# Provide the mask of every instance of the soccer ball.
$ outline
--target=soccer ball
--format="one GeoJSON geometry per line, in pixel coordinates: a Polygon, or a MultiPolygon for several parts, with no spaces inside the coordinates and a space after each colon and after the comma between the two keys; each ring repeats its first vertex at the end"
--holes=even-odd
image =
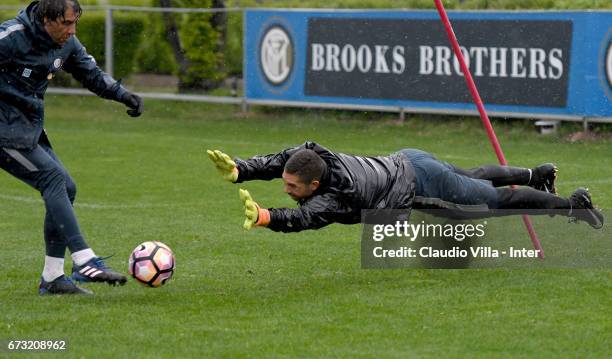
{"type": "Polygon", "coordinates": [[[166,245],[157,241],[147,241],[137,246],[133,251],[129,259],[129,272],[131,276],[140,282],[151,287],[158,287],[169,281],[173,274],[175,267],[175,260],[172,250],[166,245]]]}

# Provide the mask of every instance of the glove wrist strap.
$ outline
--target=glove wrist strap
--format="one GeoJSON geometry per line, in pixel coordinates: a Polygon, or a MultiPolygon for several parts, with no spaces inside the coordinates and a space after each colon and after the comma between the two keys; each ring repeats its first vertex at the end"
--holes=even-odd
{"type": "Polygon", "coordinates": [[[257,226],[262,226],[266,227],[270,222],[270,213],[268,209],[263,209],[258,207],[258,219],[256,223],[254,224],[257,226]]]}

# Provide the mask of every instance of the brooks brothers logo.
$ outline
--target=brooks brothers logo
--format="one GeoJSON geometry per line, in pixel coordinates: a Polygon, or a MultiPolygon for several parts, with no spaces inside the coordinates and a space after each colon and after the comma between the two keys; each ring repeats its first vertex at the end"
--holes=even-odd
{"type": "Polygon", "coordinates": [[[605,65],[606,75],[608,83],[608,84],[612,89],[612,41],[610,41],[608,45],[608,46],[605,59],[605,65]]]}
{"type": "Polygon", "coordinates": [[[293,67],[294,59],[293,45],[290,37],[286,31],[278,25],[274,25],[268,29],[264,36],[260,46],[260,56],[261,66],[267,80],[274,85],[280,85],[288,78],[291,73],[293,67]]]}

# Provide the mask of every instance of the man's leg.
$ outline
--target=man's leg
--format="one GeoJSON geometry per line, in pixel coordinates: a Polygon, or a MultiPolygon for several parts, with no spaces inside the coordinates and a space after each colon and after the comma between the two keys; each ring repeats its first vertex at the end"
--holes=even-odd
{"type": "Polygon", "coordinates": [[[426,156],[422,153],[416,155],[412,153],[407,152],[417,175],[418,196],[440,199],[444,201],[462,205],[478,205],[485,204],[492,210],[489,214],[493,216],[499,216],[521,214],[557,214],[585,221],[595,228],[601,228],[603,224],[603,214],[594,208],[588,191],[579,188],[568,198],[563,198],[553,194],[525,187],[517,189],[505,188],[495,188],[490,181],[471,177],[458,173],[457,168],[445,162],[439,161],[432,156],[426,156]]]}
{"type": "Polygon", "coordinates": [[[556,178],[557,169],[555,165],[551,163],[544,164],[531,169],[507,166],[493,165],[487,165],[469,169],[464,169],[443,161],[439,160],[429,153],[418,149],[405,149],[400,151],[408,157],[413,164],[417,163],[417,176],[424,174],[419,172],[418,163],[426,164],[434,161],[458,174],[475,179],[489,180],[494,187],[499,187],[513,185],[525,185],[545,192],[556,193],[554,182],[556,178]]]}
{"type": "MultiPolygon", "coordinates": [[[[46,255],[45,266],[43,272],[43,279],[49,282],[63,274],[65,251],[67,244],[66,240],[57,227],[49,211],[46,210],[44,222],[44,236],[46,251],[46,255]]],[[[76,185],[72,179],[65,170],[48,146],[41,147],[61,166],[65,176],[67,193],[71,203],[73,203],[76,193],[76,185]]]]}
{"type": "Polygon", "coordinates": [[[564,198],[559,196],[529,188],[520,188],[516,189],[506,188],[498,188],[498,206],[492,212],[494,216],[503,216],[517,214],[522,214],[541,215],[545,214],[552,215],[562,215],[574,220],[581,220],[586,222],[594,228],[598,229],[602,227],[604,219],[602,213],[594,207],[590,195],[586,189],[580,188],[575,191],[569,198],[564,198]]]}
{"type": "MultiPolygon", "coordinates": [[[[497,188],[498,198],[498,204],[495,209],[511,211],[516,211],[521,214],[523,209],[533,210],[541,210],[542,214],[552,213],[556,214],[560,214],[570,209],[571,205],[569,199],[547,193],[530,188],[497,188]],[[556,210],[566,210],[564,211],[554,211],[556,210]]],[[[532,211],[532,214],[538,214],[537,211],[532,211]]]]}
{"type": "Polygon", "coordinates": [[[65,239],[74,248],[81,249],[88,248],[81,233],[71,204],[67,194],[65,172],[40,146],[30,151],[3,148],[0,152],[0,166],[11,174],[39,191],[43,198],[47,211],[65,239]]]}
{"type": "MultiPolygon", "coordinates": [[[[47,251],[46,265],[48,269],[46,275],[47,279],[60,271],[63,278],[63,261],[66,244],[72,253],[73,259],[84,263],[96,259],[95,255],[86,243],[81,233],[68,193],[68,174],[50,149],[39,146],[31,151],[0,148],[0,167],[39,191],[43,198],[47,212],[45,223],[45,235],[47,251]],[[75,258],[75,254],[80,254],[80,257],[75,258]]],[[[125,283],[125,277],[111,271],[100,271],[98,280],[113,283],[125,283]]],[[[74,190],[73,195],[77,192],[73,182],[70,178],[74,190]]]]}
{"type": "MultiPolygon", "coordinates": [[[[71,257],[73,261],[73,271],[72,278],[81,282],[107,282],[114,285],[118,283],[123,285],[126,280],[124,276],[118,273],[113,272],[104,264],[103,260],[97,257],[92,249],[83,242],[85,248],[79,243],[65,241],[71,253],[71,257]]],[[[73,204],[76,197],[76,184],[67,171],[48,143],[40,145],[44,151],[49,155],[64,174],[66,192],[71,205],[73,204]]],[[[61,238],[62,234],[52,216],[47,212],[45,223],[45,233],[48,234],[52,241],[56,238],[61,238]]]]}
{"type": "Polygon", "coordinates": [[[497,204],[497,194],[496,190],[488,180],[474,178],[458,173],[457,168],[445,162],[437,160],[433,155],[419,150],[407,149],[401,152],[407,156],[415,170],[416,180],[416,195],[427,198],[433,198],[456,204],[467,205],[481,205],[485,204],[494,208],[497,204]]]}
{"type": "MultiPolygon", "coordinates": [[[[59,247],[63,242],[64,250],[67,245],[69,248],[74,262],[80,265],[90,260],[95,257],[95,254],[91,248],[86,244],[84,240],[78,241],[67,241],[63,235],[52,215],[49,211],[47,211],[44,224],[45,242],[49,245],[59,247]]],[[[65,168],[62,163],[49,146],[45,145],[39,145],[46,152],[63,174],[66,194],[72,208],[72,206],[76,197],[76,184],[65,168]]]]}
{"type": "Polygon", "coordinates": [[[451,165],[454,168],[455,172],[472,178],[490,180],[494,187],[500,187],[512,185],[519,185],[530,186],[538,190],[552,193],[556,193],[556,189],[554,185],[557,169],[555,165],[551,163],[547,163],[531,169],[516,167],[496,165],[486,165],[470,169],[464,169],[451,165]]]}
{"type": "Polygon", "coordinates": [[[440,176],[439,188],[438,193],[441,199],[459,204],[482,204],[486,203],[491,210],[491,216],[502,216],[522,214],[541,215],[560,215],[568,217],[573,220],[581,220],[586,222],[597,230],[602,227],[604,219],[602,213],[594,207],[590,195],[586,189],[578,188],[568,199],[553,194],[527,187],[515,188],[496,188],[482,180],[470,178],[453,172],[443,172],[440,176]]]}

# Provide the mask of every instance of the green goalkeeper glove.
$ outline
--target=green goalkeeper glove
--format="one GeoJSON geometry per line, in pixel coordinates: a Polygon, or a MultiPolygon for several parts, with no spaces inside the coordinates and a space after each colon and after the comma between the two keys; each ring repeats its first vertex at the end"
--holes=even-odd
{"type": "Polygon", "coordinates": [[[249,192],[243,189],[239,189],[239,194],[242,201],[244,205],[244,209],[246,218],[242,227],[247,230],[251,229],[254,226],[267,226],[270,221],[270,215],[268,210],[260,208],[258,204],[253,200],[249,192]]]}
{"type": "Polygon", "coordinates": [[[216,167],[216,168],[225,180],[232,182],[235,182],[238,178],[238,170],[234,161],[226,154],[218,150],[207,150],[207,154],[216,167]]]}

